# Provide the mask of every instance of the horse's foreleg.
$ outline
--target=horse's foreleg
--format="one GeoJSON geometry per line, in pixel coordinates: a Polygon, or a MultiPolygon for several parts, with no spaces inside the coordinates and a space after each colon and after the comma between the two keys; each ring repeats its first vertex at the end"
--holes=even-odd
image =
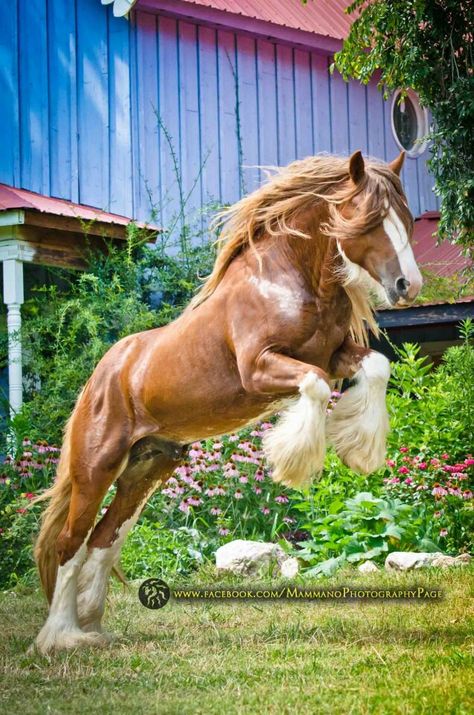
{"type": "Polygon", "coordinates": [[[263,445],[266,456],[273,468],[273,480],[290,486],[299,487],[308,482],[312,476],[322,469],[326,450],[325,431],[325,416],[330,394],[327,374],[321,369],[278,353],[266,352],[253,361],[241,358],[239,366],[245,390],[266,394],[299,392],[299,396],[284,410],[276,426],[265,434],[263,445]]]}
{"type": "Polygon", "coordinates": [[[390,363],[382,354],[359,346],[348,337],[340,350],[336,352],[331,362],[331,375],[338,378],[352,378],[354,383],[342,396],[327,418],[327,436],[342,461],[353,470],[363,473],[370,473],[383,466],[386,452],[386,439],[389,428],[389,423],[386,405],[386,390],[390,372],[390,363]]]}
{"type": "Polygon", "coordinates": [[[80,572],[78,587],[78,611],[80,624],[84,631],[102,632],[101,623],[104,611],[110,573],[119,560],[121,548],[128,533],[137,520],[146,501],[160,484],[172,471],[177,466],[177,462],[164,454],[147,457],[145,453],[136,463],[130,463],[117,482],[117,492],[108,510],[96,526],[88,542],[88,554],[87,559],[80,572]]]}

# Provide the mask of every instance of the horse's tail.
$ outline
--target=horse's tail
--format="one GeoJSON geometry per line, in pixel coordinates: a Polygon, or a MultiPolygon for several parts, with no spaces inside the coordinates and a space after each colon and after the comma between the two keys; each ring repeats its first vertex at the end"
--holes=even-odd
{"type": "Polygon", "coordinates": [[[72,485],[69,468],[70,462],[71,418],[66,428],[54,485],[36,498],[35,502],[50,500],[49,504],[42,515],[40,531],[35,544],[34,553],[43,589],[49,603],[53,597],[58,566],[58,561],[56,549],[56,541],[66,522],[71,498],[72,485]]]}

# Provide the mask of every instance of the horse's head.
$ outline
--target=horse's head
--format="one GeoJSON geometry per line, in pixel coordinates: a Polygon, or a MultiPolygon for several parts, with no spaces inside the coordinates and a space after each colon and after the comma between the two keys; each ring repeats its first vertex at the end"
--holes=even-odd
{"type": "Polygon", "coordinates": [[[368,275],[382,286],[390,305],[399,307],[409,304],[417,297],[422,285],[422,278],[414,257],[411,244],[414,223],[399,178],[404,159],[404,152],[389,165],[370,163],[366,166],[360,151],[352,155],[349,161],[349,172],[352,189],[349,193],[347,202],[340,203],[337,223],[341,230],[336,236],[339,250],[343,258],[348,281],[361,280],[368,275]]]}

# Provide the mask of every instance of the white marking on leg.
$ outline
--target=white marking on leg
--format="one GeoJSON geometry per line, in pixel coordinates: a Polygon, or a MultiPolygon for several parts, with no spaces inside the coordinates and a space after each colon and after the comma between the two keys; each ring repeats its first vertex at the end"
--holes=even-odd
{"type": "Polygon", "coordinates": [[[383,466],[386,452],[386,437],[390,428],[386,406],[386,388],[390,374],[390,364],[387,358],[376,352],[372,352],[362,360],[361,367],[354,377],[355,384],[346,391],[329,415],[327,421],[327,436],[342,461],[355,471],[363,473],[370,473],[383,466]]]}
{"type": "Polygon", "coordinates": [[[423,281],[421,274],[415,260],[412,248],[404,225],[400,218],[391,206],[387,215],[383,221],[383,225],[385,232],[389,238],[398,257],[400,268],[404,278],[410,282],[408,293],[410,300],[414,299],[421,289],[423,281]]]}
{"type": "Polygon", "coordinates": [[[308,372],[299,385],[300,397],[287,408],[274,428],[266,432],[263,441],[265,454],[273,468],[273,480],[290,486],[299,487],[310,481],[312,475],[318,473],[323,467],[325,452],[325,414],[330,395],[330,389],[325,381],[312,372],[308,372]]]}
{"type": "Polygon", "coordinates": [[[86,541],[89,536],[90,531],[85,540],[72,558],[58,568],[54,593],[48,617],[36,640],[37,647],[43,653],[48,653],[54,650],[72,648],[82,644],[97,645],[102,645],[99,634],[86,634],[80,629],[77,611],[77,583],[79,571],[86,557],[87,551],[86,541]]]}
{"type": "Polygon", "coordinates": [[[132,517],[122,523],[117,531],[113,543],[107,548],[93,547],[90,552],[80,572],[78,586],[78,607],[79,621],[83,630],[101,632],[101,622],[105,608],[109,577],[120,556],[120,552],[127,535],[138,519],[144,504],[148,498],[149,494],[142,502],[132,517]]]}

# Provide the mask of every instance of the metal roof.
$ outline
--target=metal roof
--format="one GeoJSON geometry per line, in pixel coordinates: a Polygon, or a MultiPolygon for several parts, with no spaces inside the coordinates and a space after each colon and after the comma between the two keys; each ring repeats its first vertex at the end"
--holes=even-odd
{"type": "MultiPolygon", "coordinates": [[[[0,184],[0,212],[18,209],[32,210],[51,215],[78,219],[86,222],[91,221],[122,226],[129,225],[131,218],[106,212],[96,208],[62,199],[50,197],[23,189],[16,188],[5,184],[0,184]]],[[[153,230],[159,230],[156,226],[140,223],[136,224],[141,227],[153,230]]]]}
{"type": "Polygon", "coordinates": [[[450,276],[459,273],[471,265],[469,258],[463,256],[459,247],[446,240],[437,245],[436,240],[436,233],[439,216],[438,211],[431,211],[423,214],[415,221],[413,247],[415,257],[420,266],[439,276],[450,276]]]}
{"type": "MultiPolygon", "coordinates": [[[[319,35],[341,40],[347,36],[350,26],[356,15],[349,16],[343,12],[349,4],[349,0],[308,0],[307,4],[303,4],[300,0],[180,0],[178,4],[182,7],[189,6],[192,17],[192,6],[221,11],[230,14],[270,23],[288,28],[305,31],[319,35]]],[[[147,0],[146,5],[151,7],[155,5],[159,8],[160,4],[159,0],[147,0]]],[[[142,5],[139,0],[137,6],[142,5]]]]}

